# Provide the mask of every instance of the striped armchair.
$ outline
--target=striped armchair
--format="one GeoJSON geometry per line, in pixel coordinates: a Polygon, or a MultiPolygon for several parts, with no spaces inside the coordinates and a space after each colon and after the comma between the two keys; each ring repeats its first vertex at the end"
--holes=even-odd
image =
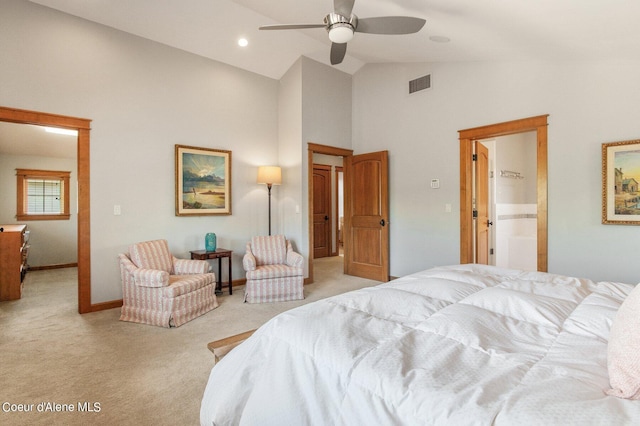
{"type": "Polygon", "coordinates": [[[155,240],[135,244],[129,247],[129,254],[122,253],[118,255],[120,266],[123,290],[123,303],[120,320],[167,327],[177,327],[217,307],[218,303],[215,293],[215,274],[208,273],[209,265],[207,261],[179,259],[170,254],[166,240],[155,240]]]}
{"type": "Polygon", "coordinates": [[[243,259],[243,266],[246,272],[246,278],[245,301],[251,303],[286,301],[304,299],[303,284],[303,256],[293,251],[291,243],[282,235],[254,237],[246,246],[246,253],[243,259]]]}

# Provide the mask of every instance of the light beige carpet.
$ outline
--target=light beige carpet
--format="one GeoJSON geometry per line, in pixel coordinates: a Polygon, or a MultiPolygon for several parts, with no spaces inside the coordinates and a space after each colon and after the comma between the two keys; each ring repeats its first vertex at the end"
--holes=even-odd
{"type": "Polygon", "coordinates": [[[243,304],[243,287],[235,287],[233,296],[226,294],[219,297],[220,307],[178,328],[168,329],[119,321],[120,308],[83,315],[77,314],[77,272],[75,268],[27,273],[23,299],[0,304],[0,425],[198,425],[201,398],[213,363],[213,355],[207,348],[208,342],[256,328],[277,314],[297,306],[350,290],[378,284],[378,282],[342,275],[342,258],[335,257],[316,260],[314,264],[315,283],[305,286],[305,301],[265,304],[243,304]],[[52,411],[72,407],[74,412],[52,411]],[[19,409],[33,409],[20,413],[19,409]]]}

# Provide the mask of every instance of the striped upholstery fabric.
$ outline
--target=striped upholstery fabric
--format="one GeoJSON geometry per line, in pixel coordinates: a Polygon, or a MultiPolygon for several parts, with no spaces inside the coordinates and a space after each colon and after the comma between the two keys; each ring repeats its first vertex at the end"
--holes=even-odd
{"type": "Polygon", "coordinates": [[[174,274],[178,275],[199,274],[203,274],[208,273],[210,267],[209,263],[205,260],[196,260],[180,259],[173,257],[174,274]]]}
{"type": "Polygon", "coordinates": [[[215,274],[207,273],[209,266],[207,261],[176,259],[169,253],[166,241],[160,240],[137,244],[130,247],[130,255],[122,253],[118,257],[120,266],[123,291],[123,303],[120,320],[155,325],[165,327],[177,327],[217,307],[218,303],[215,293],[215,274]],[[175,271],[181,275],[172,275],[167,269],[175,271]],[[162,269],[154,269],[149,266],[157,266],[162,269]],[[167,256],[171,263],[168,267],[167,256]]]}
{"type": "Polygon", "coordinates": [[[168,272],[169,274],[173,273],[173,267],[172,256],[169,250],[167,240],[155,240],[153,241],[144,242],[131,245],[129,248],[130,257],[134,264],[140,268],[164,271],[168,272]]]}
{"type": "Polygon", "coordinates": [[[251,303],[286,301],[304,299],[303,282],[304,278],[303,263],[304,259],[301,255],[293,251],[291,243],[282,235],[268,236],[253,237],[251,242],[247,243],[245,255],[243,259],[243,266],[246,272],[247,281],[245,291],[245,301],[251,303]]]}
{"type": "Polygon", "coordinates": [[[247,279],[258,280],[274,278],[289,277],[301,276],[303,272],[302,267],[292,267],[285,265],[265,265],[252,271],[247,271],[246,275],[247,279]]]}
{"type": "Polygon", "coordinates": [[[256,260],[256,266],[269,265],[285,264],[287,252],[286,241],[284,235],[276,235],[274,236],[257,236],[252,238],[251,243],[251,250],[256,260]]]}

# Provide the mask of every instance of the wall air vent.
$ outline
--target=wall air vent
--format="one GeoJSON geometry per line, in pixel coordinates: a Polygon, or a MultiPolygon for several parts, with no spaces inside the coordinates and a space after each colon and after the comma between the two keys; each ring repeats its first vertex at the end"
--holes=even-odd
{"type": "Polygon", "coordinates": [[[430,74],[422,77],[417,78],[413,80],[409,81],[409,94],[415,93],[415,92],[430,88],[431,86],[431,78],[430,74]]]}

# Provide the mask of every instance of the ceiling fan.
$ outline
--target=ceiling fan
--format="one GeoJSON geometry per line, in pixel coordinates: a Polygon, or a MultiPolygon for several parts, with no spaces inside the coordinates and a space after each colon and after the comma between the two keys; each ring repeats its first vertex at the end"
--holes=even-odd
{"type": "Polygon", "coordinates": [[[401,16],[376,17],[359,19],[352,11],[355,0],[334,0],[334,12],[325,16],[323,24],[285,24],[267,25],[259,27],[260,30],[302,29],[317,28],[325,28],[332,43],[330,57],[331,64],[336,65],[342,62],[346,53],[347,42],[351,40],[355,32],[375,34],[409,34],[418,32],[424,25],[426,21],[420,18],[401,16]]]}

